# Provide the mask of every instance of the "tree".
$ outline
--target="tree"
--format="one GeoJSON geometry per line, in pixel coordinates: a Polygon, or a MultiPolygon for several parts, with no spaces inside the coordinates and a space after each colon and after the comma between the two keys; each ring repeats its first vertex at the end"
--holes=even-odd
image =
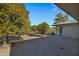
{"type": "Polygon", "coordinates": [[[49,27],[46,31],[46,34],[51,34],[53,32],[53,28],[49,27]]]}
{"type": "Polygon", "coordinates": [[[42,23],[40,23],[39,25],[38,23],[37,30],[41,32],[42,28],[42,23]]]}
{"type": "Polygon", "coordinates": [[[29,20],[29,16],[28,18],[29,13],[25,8],[23,4],[21,4],[17,3],[19,4],[12,3],[14,4],[8,3],[5,4],[1,3],[0,6],[0,38],[2,38],[8,35],[17,35],[19,33],[30,33],[31,28],[31,24],[29,20]],[[29,30],[28,31],[28,29],[29,29],[29,30]]]}
{"type": "Polygon", "coordinates": [[[34,25],[30,28],[32,28],[32,31],[37,31],[37,27],[38,26],[34,25]]]}
{"type": "Polygon", "coordinates": [[[38,30],[39,31],[43,34],[45,34],[47,30],[49,27],[48,23],[46,22],[42,22],[44,23],[39,24],[37,28],[38,30]]]}
{"type": "Polygon", "coordinates": [[[57,21],[53,24],[55,24],[66,21],[68,20],[68,16],[67,15],[63,15],[60,13],[59,12],[56,16],[55,21],[57,21]]]}

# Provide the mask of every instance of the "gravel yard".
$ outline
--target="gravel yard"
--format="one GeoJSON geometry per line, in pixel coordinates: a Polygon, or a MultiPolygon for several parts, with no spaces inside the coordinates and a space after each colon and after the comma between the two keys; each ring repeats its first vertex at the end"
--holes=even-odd
{"type": "Polygon", "coordinates": [[[23,36],[22,36],[24,40],[21,42],[19,42],[14,45],[13,44],[10,48],[10,45],[6,45],[3,47],[0,46],[0,56],[10,56],[8,55],[15,56],[79,56],[79,40],[77,39],[70,38],[59,36],[52,36],[44,37],[30,36],[25,35],[23,36]]]}
{"type": "Polygon", "coordinates": [[[16,43],[14,46],[11,46],[10,53],[11,56],[75,56],[79,55],[79,40],[77,39],[70,38],[58,36],[48,36],[50,37],[40,38],[36,38],[33,40],[27,40],[27,39],[21,42],[16,43]]]}
{"type": "MultiPolygon", "coordinates": [[[[10,54],[10,50],[11,46],[9,45],[3,45],[5,46],[0,46],[0,56],[9,56],[10,54]]],[[[39,38],[40,37],[32,36],[23,35],[22,38],[23,36],[23,41],[26,40],[30,40],[35,38],[39,38]]]]}

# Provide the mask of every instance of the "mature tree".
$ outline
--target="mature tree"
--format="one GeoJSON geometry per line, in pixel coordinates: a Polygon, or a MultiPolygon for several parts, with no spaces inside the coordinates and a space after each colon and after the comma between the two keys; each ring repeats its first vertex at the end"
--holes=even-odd
{"type": "Polygon", "coordinates": [[[68,20],[68,16],[66,15],[64,15],[60,13],[59,13],[56,15],[55,22],[56,20],[55,24],[61,22],[67,21],[68,20]]]}
{"type": "Polygon", "coordinates": [[[38,23],[37,30],[41,32],[42,27],[42,23],[40,23],[39,25],[38,23]]]}
{"type": "Polygon", "coordinates": [[[49,27],[48,23],[46,22],[44,22],[40,24],[37,26],[38,31],[39,31],[43,34],[45,34],[47,30],[49,27]]]}
{"type": "Polygon", "coordinates": [[[51,34],[53,32],[53,28],[49,27],[46,31],[46,34],[51,34]]]}
{"type": "Polygon", "coordinates": [[[37,31],[37,27],[38,26],[34,25],[30,28],[32,28],[32,31],[37,31]]]}
{"type": "Polygon", "coordinates": [[[5,37],[7,35],[17,35],[17,33],[29,33],[31,30],[31,26],[28,15],[29,15],[29,12],[25,10],[25,8],[23,4],[21,4],[17,3],[19,4],[12,3],[14,4],[8,3],[5,4],[1,3],[0,6],[0,38],[5,37]],[[29,29],[29,30],[28,31],[28,29],[29,29]]]}

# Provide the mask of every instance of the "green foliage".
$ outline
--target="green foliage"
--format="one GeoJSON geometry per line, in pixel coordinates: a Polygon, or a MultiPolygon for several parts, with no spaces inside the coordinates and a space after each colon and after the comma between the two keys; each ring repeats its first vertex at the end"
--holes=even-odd
{"type": "Polygon", "coordinates": [[[4,3],[6,4],[1,3],[0,6],[0,38],[2,38],[8,35],[17,35],[19,33],[30,33],[31,31],[31,26],[28,15],[29,15],[28,11],[26,11],[24,5],[22,4],[17,3],[19,4],[12,3],[14,4],[8,3],[4,3]]]}
{"type": "Polygon", "coordinates": [[[54,24],[61,22],[67,21],[68,20],[68,16],[66,15],[64,15],[60,13],[59,12],[56,16],[55,20],[56,22],[54,24]]]}
{"type": "Polygon", "coordinates": [[[42,23],[37,26],[37,30],[41,32],[43,34],[47,33],[46,32],[49,28],[49,27],[48,23],[44,22],[42,23]]]}
{"type": "Polygon", "coordinates": [[[37,29],[37,30],[41,32],[42,28],[42,24],[38,24],[37,29]]]}
{"type": "Polygon", "coordinates": [[[51,34],[53,31],[53,29],[49,27],[46,31],[46,34],[51,34]]]}
{"type": "Polygon", "coordinates": [[[34,25],[30,28],[32,28],[32,31],[37,31],[37,27],[38,26],[34,25]]]}

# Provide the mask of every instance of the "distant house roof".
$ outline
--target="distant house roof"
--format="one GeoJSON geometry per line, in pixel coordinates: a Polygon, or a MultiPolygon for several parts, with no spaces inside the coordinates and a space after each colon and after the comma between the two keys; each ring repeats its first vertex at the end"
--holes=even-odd
{"type": "Polygon", "coordinates": [[[74,24],[79,22],[75,20],[67,20],[69,21],[61,22],[53,25],[51,26],[61,25],[70,24],[74,24]]]}

